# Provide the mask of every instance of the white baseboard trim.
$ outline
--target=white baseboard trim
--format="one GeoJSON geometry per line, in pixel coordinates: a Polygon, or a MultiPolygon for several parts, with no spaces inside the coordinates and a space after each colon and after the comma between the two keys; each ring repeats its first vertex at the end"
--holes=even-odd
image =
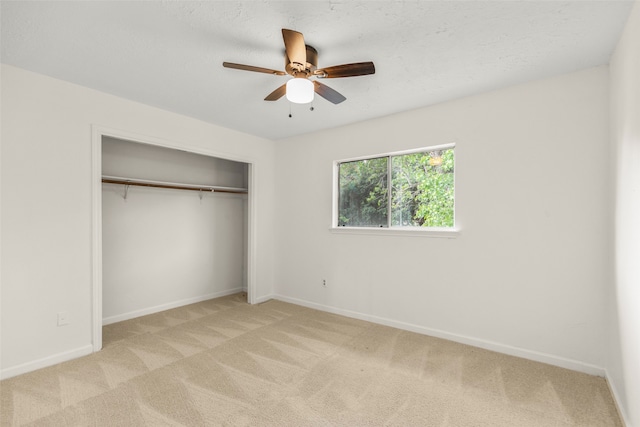
{"type": "Polygon", "coordinates": [[[63,352],[25,363],[15,366],[3,369],[0,372],[0,379],[2,380],[40,369],[64,362],[93,353],[93,347],[90,343],[86,345],[72,350],[63,352]]]}
{"type": "Polygon", "coordinates": [[[254,304],[259,304],[263,303],[272,299],[274,299],[274,296],[272,295],[267,295],[265,296],[257,297],[254,302],[254,304]]]}
{"type": "Polygon", "coordinates": [[[138,310],[130,312],[103,318],[103,326],[155,313],[195,303],[225,296],[237,293],[242,292],[242,287],[239,287],[231,289],[217,292],[201,296],[185,299],[138,310]]]}
{"type": "Polygon", "coordinates": [[[613,397],[614,402],[617,410],[622,422],[624,427],[632,427],[632,426],[626,413],[625,408],[622,404],[622,400],[620,399],[620,395],[617,388],[615,384],[612,380],[608,372],[605,369],[605,378],[610,391],[613,397]]]}
{"type": "Polygon", "coordinates": [[[279,300],[327,312],[374,323],[444,339],[526,359],[585,373],[605,377],[605,372],[604,368],[575,360],[540,352],[529,350],[495,342],[453,333],[380,317],[344,309],[337,308],[278,294],[274,294],[273,299],[279,300]]]}

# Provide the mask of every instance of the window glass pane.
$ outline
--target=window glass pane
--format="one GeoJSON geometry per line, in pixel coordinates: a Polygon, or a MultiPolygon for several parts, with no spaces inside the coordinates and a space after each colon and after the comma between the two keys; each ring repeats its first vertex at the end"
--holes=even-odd
{"type": "Polygon", "coordinates": [[[392,157],[392,185],[391,204],[392,226],[429,227],[454,227],[454,149],[436,150],[392,157]]]}
{"type": "Polygon", "coordinates": [[[388,187],[387,183],[388,157],[384,157],[341,163],[339,165],[339,212],[338,225],[356,227],[387,227],[388,201],[388,187]]]}

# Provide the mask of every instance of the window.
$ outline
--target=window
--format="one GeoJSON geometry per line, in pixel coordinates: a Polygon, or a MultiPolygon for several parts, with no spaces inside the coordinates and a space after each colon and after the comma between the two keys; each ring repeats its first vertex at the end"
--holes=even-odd
{"type": "Polygon", "coordinates": [[[454,146],[448,146],[427,148],[417,152],[388,155],[379,157],[337,162],[338,181],[337,227],[374,227],[378,228],[401,227],[454,228],[454,146]]]}

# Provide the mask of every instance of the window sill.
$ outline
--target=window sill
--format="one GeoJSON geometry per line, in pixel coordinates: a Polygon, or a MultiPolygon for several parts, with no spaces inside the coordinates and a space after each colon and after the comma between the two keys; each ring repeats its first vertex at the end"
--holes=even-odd
{"type": "Polygon", "coordinates": [[[443,238],[453,239],[458,237],[460,233],[459,228],[435,228],[401,227],[390,227],[392,228],[382,227],[378,228],[374,227],[330,227],[330,233],[341,234],[370,235],[381,235],[404,236],[420,237],[443,238]]]}

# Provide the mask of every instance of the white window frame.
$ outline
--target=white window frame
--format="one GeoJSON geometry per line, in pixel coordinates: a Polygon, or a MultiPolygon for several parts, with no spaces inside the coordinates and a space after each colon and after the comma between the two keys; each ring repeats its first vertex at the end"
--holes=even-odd
{"type": "MultiPolygon", "coordinates": [[[[338,234],[375,235],[416,236],[425,237],[448,238],[457,238],[460,232],[456,217],[456,202],[457,196],[454,196],[454,227],[412,227],[402,226],[376,227],[358,227],[338,226],[339,211],[339,165],[342,163],[385,157],[390,157],[431,151],[435,150],[454,149],[457,144],[453,143],[439,145],[431,146],[408,150],[376,154],[337,160],[333,161],[332,208],[332,215],[330,232],[338,234]]],[[[454,169],[454,190],[456,186],[456,182],[457,160],[454,169]]],[[[392,179],[389,175],[388,179],[392,179]]]]}

